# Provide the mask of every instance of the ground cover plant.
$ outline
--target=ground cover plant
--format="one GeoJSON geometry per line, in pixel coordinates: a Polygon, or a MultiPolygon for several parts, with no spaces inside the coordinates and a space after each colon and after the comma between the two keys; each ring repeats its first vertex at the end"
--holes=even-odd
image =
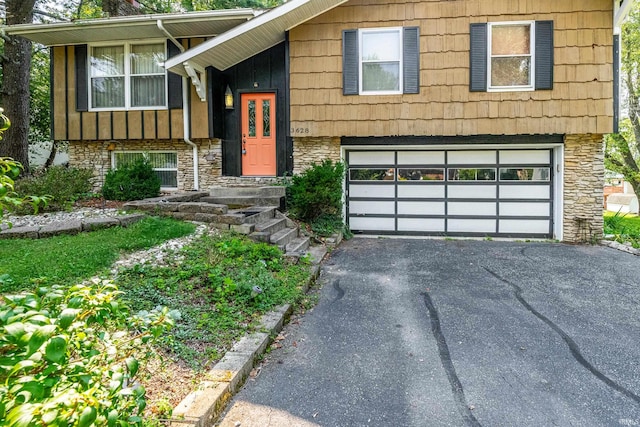
{"type": "Polygon", "coordinates": [[[141,426],[146,403],[144,387],[137,381],[140,365],[152,351],[151,346],[178,317],[178,313],[164,308],[134,314],[118,301],[118,291],[110,282],[96,280],[91,285],[55,286],[14,295],[0,295],[0,418],[3,424],[11,427],[48,426],[141,426]]]}
{"type": "Polygon", "coordinates": [[[205,235],[185,247],[164,266],[137,266],[119,272],[116,282],[129,305],[144,309],[150,309],[158,305],[179,308],[182,318],[165,337],[164,348],[175,359],[187,364],[196,371],[207,368],[221,357],[233,342],[256,327],[256,322],[261,315],[280,304],[297,302],[303,295],[302,286],[310,276],[309,264],[304,260],[297,264],[287,262],[279,249],[264,243],[253,242],[242,236],[223,234],[218,236],[205,235]]]}
{"type": "Polygon", "coordinates": [[[36,284],[64,284],[75,283],[91,277],[110,267],[118,258],[123,251],[128,252],[152,247],[170,239],[184,236],[193,232],[195,228],[194,224],[177,221],[169,218],[148,217],[126,228],[118,227],[70,236],[60,236],[44,239],[22,239],[6,241],[0,246],[0,259],[10,261],[0,263],[0,293],[30,289],[36,284]]]}
{"type": "MultiPolygon", "coordinates": [[[[90,169],[70,168],[63,166],[54,166],[44,170],[35,172],[32,176],[22,178],[16,181],[15,188],[16,193],[20,195],[48,195],[49,199],[47,204],[42,210],[49,211],[70,210],[73,206],[74,202],[93,196],[92,191],[93,186],[91,180],[93,177],[93,173],[90,169]]],[[[24,206],[17,209],[18,213],[31,213],[28,206],[24,206]]]]}
{"type": "Polygon", "coordinates": [[[627,214],[606,212],[604,216],[604,235],[613,235],[614,240],[621,243],[630,243],[635,248],[640,248],[640,217],[635,215],[627,214]]]}

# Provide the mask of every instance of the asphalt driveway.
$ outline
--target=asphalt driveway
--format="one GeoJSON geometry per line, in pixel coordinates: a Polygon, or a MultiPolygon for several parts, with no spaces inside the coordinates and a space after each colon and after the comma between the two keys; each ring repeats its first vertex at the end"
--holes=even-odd
{"type": "Polygon", "coordinates": [[[256,379],[250,379],[233,401],[221,425],[226,426],[640,426],[640,258],[607,248],[546,243],[355,238],[343,244],[324,265],[320,279],[323,285],[317,307],[286,328],[282,348],[272,351],[256,379]]]}

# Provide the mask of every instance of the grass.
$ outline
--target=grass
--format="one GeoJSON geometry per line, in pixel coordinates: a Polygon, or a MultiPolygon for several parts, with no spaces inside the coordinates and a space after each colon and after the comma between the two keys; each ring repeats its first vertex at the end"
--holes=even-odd
{"type": "Polygon", "coordinates": [[[640,217],[636,215],[607,212],[604,213],[604,233],[614,235],[615,240],[621,243],[625,243],[629,242],[635,248],[640,248],[640,217]]]}
{"type": "Polygon", "coordinates": [[[166,337],[165,348],[174,359],[184,362],[197,371],[207,368],[219,359],[235,340],[257,327],[257,321],[262,314],[283,303],[295,303],[303,298],[302,285],[310,276],[308,263],[304,261],[298,264],[288,263],[277,248],[263,243],[255,243],[241,236],[224,234],[217,237],[206,235],[181,250],[174,259],[169,259],[167,266],[138,266],[119,272],[116,283],[130,306],[138,310],[145,310],[161,305],[177,309],[181,312],[182,318],[166,337]]]}
{"type": "Polygon", "coordinates": [[[29,239],[7,240],[0,246],[0,259],[10,261],[0,263],[0,293],[20,291],[32,287],[36,284],[72,284],[99,274],[113,264],[123,252],[129,252],[149,248],[170,239],[193,233],[195,225],[166,218],[149,217],[126,228],[113,228],[70,236],[61,236],[35,240],[29,239]]]}

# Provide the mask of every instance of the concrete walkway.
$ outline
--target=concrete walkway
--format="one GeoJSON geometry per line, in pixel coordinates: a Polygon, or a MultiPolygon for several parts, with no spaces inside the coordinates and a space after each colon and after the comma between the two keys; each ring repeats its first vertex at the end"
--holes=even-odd
{"type": "Polygon", "coordinates": [[[334,252],[321,273],[322,288],[317,307],[285,329],[282,348],[272,351],[257,377],[248,381],[243,391],[233,400],[220,426],[555,426],[640,426],[640,264],[635,256],[602,247],[538,243],[384,239],[353,239],[334,252]]]}

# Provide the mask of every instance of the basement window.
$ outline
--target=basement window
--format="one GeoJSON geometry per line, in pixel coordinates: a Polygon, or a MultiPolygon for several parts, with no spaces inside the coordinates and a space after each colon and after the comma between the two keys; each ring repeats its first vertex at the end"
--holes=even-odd
{"type": "Polygon", "coordinates": [[[116,169],[121,166],[126,164],[130,164],[142,158],[148,159],[161,182],[161,188],[172,189],[177,188],[177,153],[173,152],[160,152],[156,151],[150,152],[126,151],[121,151],[112,153],[112,167],[116,169]]]}

